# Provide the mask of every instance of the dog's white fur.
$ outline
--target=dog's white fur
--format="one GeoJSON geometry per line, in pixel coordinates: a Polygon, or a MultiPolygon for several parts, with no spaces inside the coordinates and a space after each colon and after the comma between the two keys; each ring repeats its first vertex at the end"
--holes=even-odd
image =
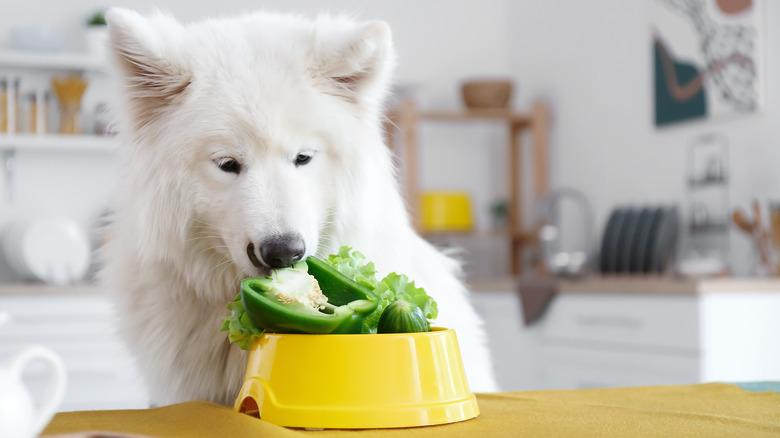
{"type": "Polygon", "coordinates": [[[124,87],[121,109],[122,169],[114,220],[108,231],[109,242],[104,249],[104,281],[116,294],[120,328],[148,385],[152,403],[163,404],[199,399],[231,405],[242,383],[247,355],[218,330],[243,277],[267,274],[267,269],[256,268],[247,256],[247,244],[281,232],[299,232],[304,238],[307,255],[325,256],[348,244],[373,260],[381,275],[393,271],[404,272],[439,302],[439,325],[456,329],[470,385],[474,391],[495,391],[496,387],[481,321],[468,301],[467,292],[458,278],[459,265],[414,233],[395,179],[392,157],[382,138],[383,104],[389,89],[394,60],[389,27],[383,22],[356,23],[345,17],[320,16],[315,21],[288,15],[261,13],[184,25],[162,13],[147,18],[129,10],[112,9],[107,15],[119,75],[124,87]],[[217,165],[231,158],[242,164],[240,173],[222,171],[217,165]],[[298,153],[313,156],[310,164],[295,166],[298,153]]]}

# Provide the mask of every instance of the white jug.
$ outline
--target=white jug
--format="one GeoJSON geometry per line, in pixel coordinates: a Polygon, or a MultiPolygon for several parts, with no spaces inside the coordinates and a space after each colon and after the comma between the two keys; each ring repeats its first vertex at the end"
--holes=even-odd
{"type": "MultiPolygon", "coordinates": [[[[58,355],[46,347],[38,345],[33,345],[23,350],[0,365],[0,435],[4,438],[28,438],[37,437],[53,416],[63,397],[66,381],[65,367],[58,355]],[[46,362],[50,381],[39,408],[36,413],[34,401],[22,382],[22,371],[28,364],[35,360],[46,362]]],[[[0,325],[4,318],[0,313],[0,325]]]]}

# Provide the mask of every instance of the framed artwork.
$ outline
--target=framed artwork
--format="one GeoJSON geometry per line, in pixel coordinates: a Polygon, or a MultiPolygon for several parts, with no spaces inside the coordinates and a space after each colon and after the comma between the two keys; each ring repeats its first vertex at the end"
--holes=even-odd
{"type": "Polygon", "coordinates": [[[761,0],[652,0],[653,67],[654,71],[655,126],[662,126],[695,119],[704,119],[723,115],[750,113],[759,109],[761,94],[761,28],[763,16],[758,4],[761,0]]]}

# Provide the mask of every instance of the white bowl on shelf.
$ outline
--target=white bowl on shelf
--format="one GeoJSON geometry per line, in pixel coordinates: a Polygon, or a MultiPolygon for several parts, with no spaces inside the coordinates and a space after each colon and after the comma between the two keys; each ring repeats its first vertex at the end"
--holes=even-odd
{"type": "Polygon", "coordinates": [[[63,286],[76,283],[82,279],[90,265],[90,252],[89,241],[77,224],[68,219],[57,217],[43,217],[27,221],[14,223],[5,230],[3,241],[3,250],[7,261],[12,270],[23,279],[41,281],[51,285],[63,286]]]}

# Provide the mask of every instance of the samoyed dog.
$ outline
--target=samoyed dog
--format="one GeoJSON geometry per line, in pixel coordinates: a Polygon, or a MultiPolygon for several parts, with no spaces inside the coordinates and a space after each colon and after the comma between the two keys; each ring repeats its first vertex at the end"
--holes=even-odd
{"type": "Polygon", "coordinates": [[[244,277],[267,275],[272,268],[287,266],[309,255],[323,257],[348,244],[374,262],[381,276],[393,271],[405,273],[439,302],[438,325],[456,329],[470,386],[475,391],[496,391],[484,330],[459,277],[459,265],[414,233],[383,136],[384,103],[390,88],[394,57],[389,26],[383,22],[357,22],[345,17],[322,16],[312,20],[290,15],[261,13],[183,25],[164,13],[148,17],[128,10],[112,9],[106,14],[118,78],[122,86],[119,123],[122,161],[114,217],[109,227],[102,276],[108,288],[115,292],[120,330],[149,386],[151,403],[161,405],[197,399],[232,405],[242,383],[247,356],[237,345],[229,345],[226,332],[220,332],[222,318],[228,314],[226,304],[236,296],[244,277]]]}

